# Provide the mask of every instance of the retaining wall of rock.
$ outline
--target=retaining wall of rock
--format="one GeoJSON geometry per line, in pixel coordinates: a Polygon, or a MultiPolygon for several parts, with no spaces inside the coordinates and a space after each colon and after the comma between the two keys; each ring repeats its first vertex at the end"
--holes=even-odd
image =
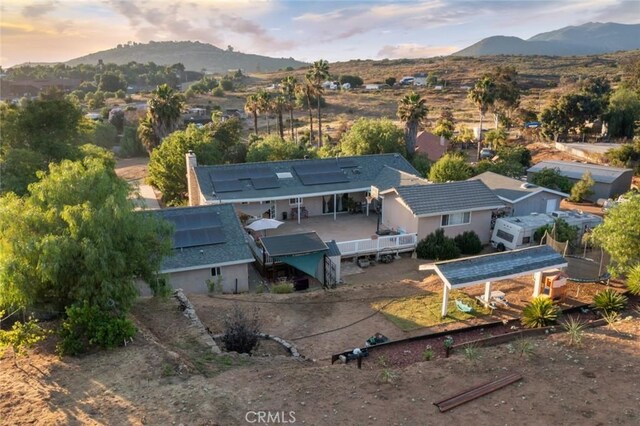
{"type": "Polygon", "coordinates": [[[200,342],[206,346],[210,347],[212,352],[218,354],[222,352],[215,342],[213,338],[209,333],[197,315],[194,307],[183,292],[182,289],[177,289],[174,293],[174,297],[178,300],[183,310],[183,314],[191,320],[191,325],[194,329],[200,342]]]}

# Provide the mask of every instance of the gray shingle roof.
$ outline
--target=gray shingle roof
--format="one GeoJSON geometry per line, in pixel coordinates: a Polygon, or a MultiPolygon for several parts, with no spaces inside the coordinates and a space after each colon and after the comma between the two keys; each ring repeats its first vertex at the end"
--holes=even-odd
{"type": "Polygon", "coordinates": [[[437,269],[452,286],[461,286],[490,281],[496,281],[508,277],[568,266],[566,260],[549,246],[544,245],[517,250],[444,262],[434,263],[437,269]]]}
{"type": "Polygon", "coordinates": [[[545,191],[568,197],[569,195],[543,187],[535,185],[495,173],[488,171],[468,179],[471,180],[480,180],[497,195],[511,202],[515,202],[524,197],[543,191],[545,191]]]}
{"type": "Polygon", "coordinates": [[[387,166],[385,166],[380,172],[374,181],[372,185],[378,188],[380,192],[396,187],[425,184],[429,184],[429,181],[414,174],[403,171],[387,166]]]}
{"type": "Polygon", "coordinates": [[[581,179],[585,172],[590,172],[594,181],[604,183],[611,183],[626,172],[630,172],[633,170],[600,165],[588,164],[575,162],[559,161],[542,161],[533,166],[526,171],[531,172],[538,172],[545,168],[553,169],[558,168],[561,174],[569,178],[578,180],[581,179]]]}
{"type": "Polygon", "coordinates": [[[482,182],[477,180],[424,185],[418,185],[398,187],[395,190],[416,216],[429,216],[458,211],[474,211],[504,207],[504,203],[482,182]]]}
{"type": "Polygon", "coordinates": [[[411,174],[418,175],[418,173],[405,158],[398,154],[371,155],[323,159],[317,160],[296,160],[235,164],[211,166],[197,166],[195,170],[200,190],[207,200],[233,201],[238,200],[257,200],[287,198],[298,195],[325,193],[343,192],[370,187],[383,170],[388,167],[411,174]],[[275,178],[278,186],[257,190],[250,179],[241,179],[239,190],[231,192],[219,192],[214,196],[214,187],[211,177],[211,172],[217,176],[230,176],[234,174],[250,174],[260,169],[274,175],[278,173],[291,173],[291,178],[275,178]],[[351,167],[344,167],[340,173],[344,174],[344,182],[324,184],[304,185],[295,170],[296,166],[308,166],[314,164],[325,165],[338,164],[343,165],[350,163],[351,167]]]}
{"type": "Polygon", "coordinates": [[[303,233],[263,237],[261,241],[268,255],[274,257],[281,256],[298,255],[326,251],[329,249],[326,243],[322,241],[318,235],[314,232],[303,233]]]}
{"type": "Polygon", "coordinates": [[[171,255],[164,259],[161,266],[162,272],[183,269],[194,269],[201,266],[213,265],[234,262],[242,263],[244,260],[248,263],[255,261],[245,239],[246,233],[242,228],[233,206],[229,205],[210,205],[194,207],[169,208],[160,210],[146,211],[145,214],[153,214],[166,219],[182,216],[188,220],[190,215],[202,213],[216,215],[220,220],[225,238],[225,243],[179,249],[173,249],[171,255]]]}

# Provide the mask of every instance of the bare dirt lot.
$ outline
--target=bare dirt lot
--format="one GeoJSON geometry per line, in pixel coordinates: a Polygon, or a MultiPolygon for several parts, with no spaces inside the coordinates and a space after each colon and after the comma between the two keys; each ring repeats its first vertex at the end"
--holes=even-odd
{"type": "MultiPolygon", "coordinates": [[[[18,359],[20,368],[15,367],[10,353],[0,359],[0,424],[167,424],[224,425],[249,424],[253,411],[268,411],[296,424],[496,424],[637,424],[640,417],[640,364],[639,360],[640,314],[630,310],[616,326],[587,330],[582,347],[569,347],[565,333],[532,339],[534,353],[530,358],[515,353],[510,345],[479,349],[477,358],[455,352],[451,358],[420,362],[399,369],[372,354],[358,371],[354,363],[330,365],[327,354],[363,343],[363,339],[380,329],[394,338],[407,336],[378,314],[351,327],[296,342],[302,354],[318,360],[297,361],[283,356],[256,356],[214,355],[199,343],[175,300],[141,299],[132,313],[140,332],[129,346],[62,361],[52,354],[52,340],[26,358],[18,359]],[[431,403],[472,386],[510,373],[522,373],[523,381],[442,414],[431,403]]],[[[349,278],[351,283],[335,291],[285,295],[257,295],[235,296],[246,307],[259,304],[263,330],[290,338],[331,330],[360,319],[371,313],[370,299],[409,295],[430,289],[438,281],[416,271],[416,260],[404,259],[389,265],[379,265],[349,278]],[[389,280],[393,275],[400,276],[409,276],[401,281],[389,280]],[[295,301],[304,303],[274,304],[295,301]]],[[[220,316],[231,305],[231,301],[190,295],[202,320],[215,332],[220,316]]]]}

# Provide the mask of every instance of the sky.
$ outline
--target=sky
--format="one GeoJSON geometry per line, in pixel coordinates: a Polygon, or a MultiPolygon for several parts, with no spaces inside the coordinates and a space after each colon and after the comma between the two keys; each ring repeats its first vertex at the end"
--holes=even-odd
{"type": "Polygon", "coordinates": [[[242,0],[189,0],[185,1],[149,0],[1,0],[0,5],[0,65],[6,68],[25,62],[55,62],[64,61],[129,42],[196,40],[225,48],[230,44],[237,51],[277,57],[290,57],[309,62],[322,58],[332,62],[354,59],[414,58],[447,55],[489,36],[504,35],[526,38],[566,26],[595,22],[640,23],[640,0],[524,0],[405,0],[395,1],[373,0],[366,1],[242,0]]]}

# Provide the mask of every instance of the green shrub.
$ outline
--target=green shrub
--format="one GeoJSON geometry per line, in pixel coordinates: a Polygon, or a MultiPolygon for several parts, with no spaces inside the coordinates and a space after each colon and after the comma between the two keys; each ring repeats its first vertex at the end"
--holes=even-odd
{"type": "Polygon", "coordinates": [[[120,155],[126,158],[131,157],[141,156],[146,154],[146,151],[144,147],[137,136],[136,127],[126,126],[124,128],[124,133],[120,147],[120,155]]]}
{"type": "Polygon", "coordinates": [[[211,91],[212,96],[217,97],[224,97],[225,95],[225,93],[222,87],[219,86],[214,89],[211,91]]]}
{"type": "Polygon", "coordinates": [[[556,322],[560,314],[560,310],[558,307],[554,306],[552,300],[548,297],[543,295],[535,298],[527,305],[523,308],[521,322],[524,327],[531,328],[536,328],[548,326],[556,322]]]}
{"type": "Polygon", "coordinates": [[[620,293],[612,289],[608,288],[597,293],[594,297],[593,302],[596,308],[602,312],[618,312],[624,309],[628,301],[627,297],[620,293]]]}
{"type": "Polygon", "coordinates": [[[581,202],[587,198],[594,194],[593,187],[595,184],[590,172],[586,172],[582,177],[581,180],[575,183],[572,188],[568,200],[572,202],[581,202]]]}
{"type": "Polygon", "coordinates": [[[454,240],[457,246],[462,254],[470,255],[474,255],[480,253],[483,247],[479,237],[474,231],[465,231],[465,232],[455,237],[454,240]]]}
{"type": "Polygon", "coordinates": [[[428,344],[422,354],[423,360],[428,361],[432,360],[434,356],[434,352],[431,346],[429,345],[428,344]]]}
{"type": "Polygon", "coordinates": [[[90,305],[86,301],[81,305],[72,305],[66,309],[67,318],[63,321],[60,333],[60,340],[56,348],[59,355],[77,355],[87,351],[94,347],[112,348],[122,344],[133,337],[137,331],[133,323],[122,315],[104,310],[95,305],[90,305]]]}
{"type": "MultiPolygon", "coordinates": [[[[3,356],[5,350],[11,346],[14,356],[14,364],[18,355],[26,355],[27,350],[30,349],[46,337],[49,332],[40,327],[37,320],[31,318],[26,322],[15,322],[10,330],[4,330],[0,329],[0,357],[3,356]]],[[[0,318],[4,317],[4,311],[0,311],[0,318]]]]}
{"type": "Polygon", "coordinates": [[[582,342],[582,339],[586,325],[585,323],[571,317],[567,320],[562,323],[563,328],[566,330],[569,337],[569,346],[581,346],[582,342]]]}
{"type": "Polygon", "coordinates": [[[253,315],[249,316],[236,304],[234,304],[231,313],[226,316],[224,322],[224,333],[222,337],[222,341],[225,346],[226,350],[241,353],[250,353],[256,345],[258,341],[258,336],[259,328],[258,311],[254,310],[253,315]]]}
{"type": "Polygon", "coordinates": [[[443,229],[439,229],[428,235],[418,243],[416,250],[417,256],[422,259],[443,260],[453,259],[460,256],[460,251],[453,239],[445,236],[443,229]]]}
{"type": "Polygon", "coordinates": [[[640,295],[640,264],[632,268],[628,276],[627,283],[627,287],[630,293],[634,295],[640,295]]]}
{"type": "Polygon", "coordinates": [[[285,281],[277,283],[271,286],[271,292],[277,294],[286,294],[291,293],[294,291],[294,287],[293,283],[285,281]]]}

